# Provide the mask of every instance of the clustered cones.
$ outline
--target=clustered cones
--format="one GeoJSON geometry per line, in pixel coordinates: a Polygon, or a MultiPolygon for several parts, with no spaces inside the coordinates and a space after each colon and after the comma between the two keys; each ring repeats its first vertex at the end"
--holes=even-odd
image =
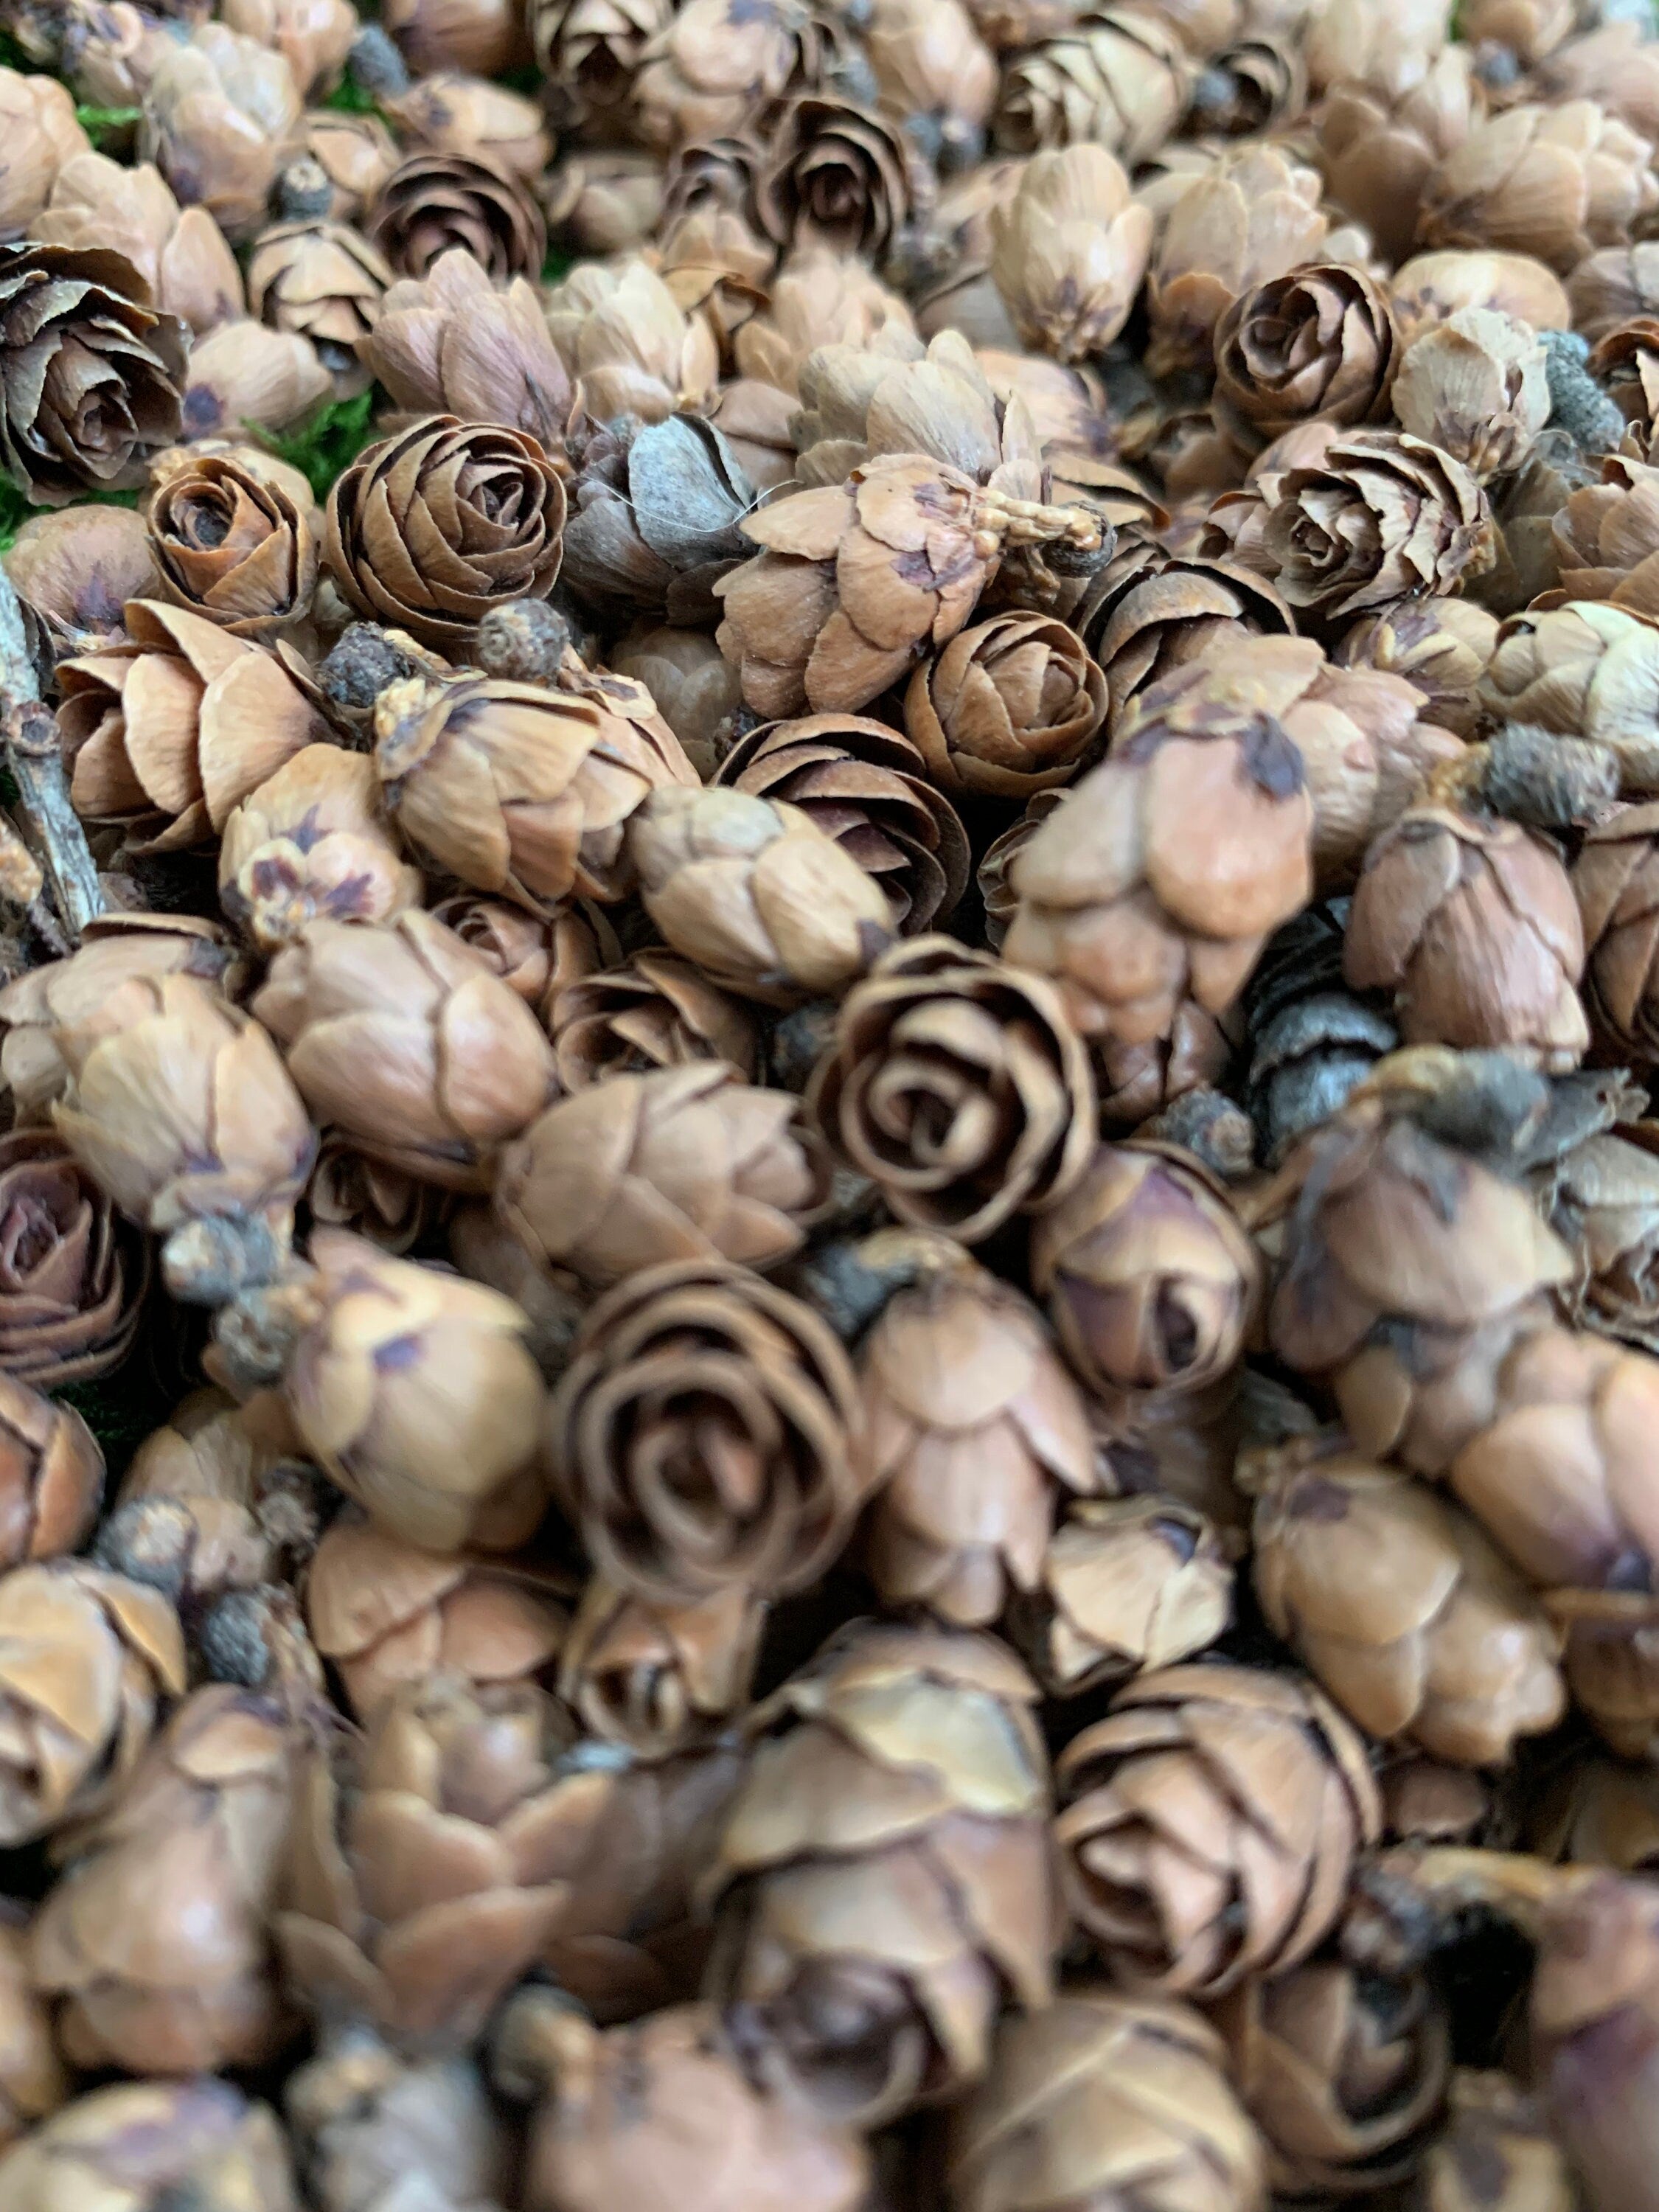
{"type": "Polygon", "coordinates": [[[1618,0],[14,0],[0,10],[0,2212],[1655,2212],[1659,2028],[1659,40],[1618,0]]]}

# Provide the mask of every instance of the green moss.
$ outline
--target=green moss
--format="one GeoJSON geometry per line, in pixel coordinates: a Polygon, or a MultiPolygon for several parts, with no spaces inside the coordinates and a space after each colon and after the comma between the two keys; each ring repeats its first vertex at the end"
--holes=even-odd
{"type": "Polygon", "coordinates": [[[323,501],[335,480],[374,437],[370,424],[374,397],[373,387],[356,398],[328,403],[305,424],[282,434],[249,428],[267,449],[305,474],[317,499],[323,501]]]}
{"type": "Polygon", "coordinates": [[[102,150],[107,138],[125,134],[140,121],[143,111],[137,106],[101,107],[81,104],[76,109],[76,119],[86,132],[95,149],[102,150]]]}

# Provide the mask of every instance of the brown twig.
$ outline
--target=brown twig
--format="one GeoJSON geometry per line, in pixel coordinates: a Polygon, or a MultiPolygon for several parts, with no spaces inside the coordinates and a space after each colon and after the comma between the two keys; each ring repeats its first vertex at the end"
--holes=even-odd
{"type": "MultiPolygon", "coordinates": [[[[55,719],[41,701],[18,597],[9,580],[0,568],[0,740],[18,789],[27,844],[39,863],[39,881],[24,908],[53,951],[72,951],[88,922],[105,910],[106,904],[84,832],[71,804],[55,719]]],[[[16,872],[9,849],[0,875],[16,872]]],[[[0,894],[16,903],[11,886],[0,879],[0,894]]]]}

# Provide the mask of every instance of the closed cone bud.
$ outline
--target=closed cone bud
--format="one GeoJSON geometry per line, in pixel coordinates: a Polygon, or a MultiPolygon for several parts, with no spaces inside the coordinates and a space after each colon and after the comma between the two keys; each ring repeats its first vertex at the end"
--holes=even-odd
{"type": "Polygon", "coordinates": [[[1484,112],[1483,88],[1468,47],[1453,44],[1419,61],[1413,56],[1396,73],[1384,70],[1332,83],[1316,113],[1319,149],[1330,196],[1341,209],[1369,228],[1380,254],[1402,264],[1411,253],[1424,186],[1439,161],[1459,146],[1484,112]]]}
{"type": "Polygon", "coordinates": [[[1643,702],[1659,674],[1659,625],[1634,612],[1594,600],[1514,617],[1504,625],[1479,695],[1482,706],[1495,717],[1535,725],[1564,735],[1596,739],[1616,747],[1637,763],[1646,762],[1650,735],[1643,702]]]}
{"type": "Polygon", "coordinates": [[[318,1651],[337,1668],[351,1711],[365,1723],[394,1692],[435,1674],[454,1674],[480,1686],[542,1678],[556,1663],[568,1627],[567,1614],[550,1581],[501,1562],[423,1551],[362,1518],[343,1514],[325,1532],[307,1569],[304,1588],[307,1625],[318,1651]]]}
{"type": "Polygon", "coordinates": [[[1573,490],[1557,512],[1551,528],[1561,592],[1574,601],[1605,599],[1645,614],[1659,613],[1659,468],[1619,453],[1603,459],[1600,481],[1573,490]]]}
{"type": "Polygon", "coordinates": [[[410,2193],[447,2212],[486,2211],[507,2197],[514,2145],[505,2120],[493,2106],[476,2060],[461,2055],[404,2057],[371,2030],[358,2026],[329,2034],[319,2051],[289,2075],[283,2091],[283,2112],[319,2212],[389,2212],[399,2194],[410,2193]]]}
{"type": "Polygon", "coordinates": [[[967,796],[1017,799],[1072,781],[1095,749],[1106,708],[1105,678],[1074,632],[1061,622],[1035,615],[1009,612],[961,631],[932,662],[920,666],[912,678],[904,702],[907,731],[924,755],[932,775],[944,788],[967,796]]]}
{"type": "Polygon", "coordinates": [[[1336,665],[1401,677],[1418,690],[1425,702],[1422,711],[1428,721],[1462,738],[1474,734],[1480,712],[1477,690],[1492,660],[1499,631],[1496,617],[1462,598],[1437,597],[1401,604],[1359,619],[1338,641],[1333,656],[1336,665]]]}
{"type": "Polygon", "coordinates": [[[1659,1162],[1645,1146],[1614,1133],[1591,1136],[1535,1173],[1534,1188],[1548,1219],[1576,1254],[1575,1276],[1563,1297],[1571,1319],[1652,1352],[1659,1343],[1659,1280],[1655,1279],[1659,1233],[1659,1162]]]}
{"type": "MultiPolygon", "coordinates": [[[[127,167],[102,154],[83,149],[65,161],[59,169],[47,204],[31,226],[32,234],[48,245],[73,247],[115,247],[149,284],[155,307],[180,319],[200,337],[245,310],[244,281],[230,245],[211,215],[203,207],[182,208],[152,163],[127,167]]],[[[52,79],[26,79],[30,85],[52,87],[52,79]]]]}
{"type": "Polygon", "coordinates": [[[1242,2100],[1266,2138],[1270,2181],[1281,2193],[1364,2198],[1409,2178],[1443,2103],[1450,2065],[1450,2026],[1443,2003],[1424,1978],[1365,1975],[1338,1960],[1321,1960],[1247,1984],[1226,1999],[1215,2014],[1242,2100]]]}
{"type": "Polygon", "coordinates": [[[854,2212],[868,2200],[869,2157],[858,2138],[752,2081],[708,2004],[683,2004],[601,2034],[574,2015],[564,2026],[551,2094],[532,2125],[525,2201],[528,2212],[596,2212],[624,2203],[635,2212],[759,2212],[762,2207],[787,2203],[799,2212],[854,2212]]]}
{"type": "Polygon", "coordinates": [[[945,2157],[951,2212],[1061,2212],[1083,2201],[1112,2212],[1178,2212],[1200,2203],[1210,2212],[1257,2212],[1267,2203],[1264,2146],[1226,2076],[1224,2045],[1198,2011],[1171,2001],[1082,1984],[1068,1988],[1046,2009],[1003,2025],[987,2080],[962,2102],[951,2117],[945,2157]]]}
{"type": "Polygon", "coordinates": [[[489,76],[525,65],[531,58],[523,11],[505,0],[387,0],[383,19],[413,70],[423,72],[439,69],[456,69],[489,76]]]}
{"type": "Polygon", "coordinates": [[[311,342],[331,378],[337,398],[347,399],[368,388],[372,374],[359,357],[359,346],[377,321],[383,297],[393,282],[392,270],[352,224],[323,218],[278,223],[262,231],[251,248],[247,267],[249,308],[254,316],[275,328],[301,334],[311,342]]]}
{"type": "Polygon", "coordinates": [[[500,1146],[526,1128],[557,1089],[551,1050],[525,1002],[490,969],[486,960],[428,915],[410,909],[380,925],[312,921],[274,958],[255,1003],[258,1017],[286,1051],[289,1073],[319,1119],[331,1121],[367,1152],[447,1188],[487,1188],[500,1146]]]}
{"type": "Polygon", "coordinates": [[[1262,1270],[1255,1248],[1218,1182],[1189,1154],[1176,1147],[1138,1140],[1098,1147],[1073,1192],[1042,1217],[1034,1232],[1031,1259],[1032,1287],[1044,1297],[1066,1358],[1091,1389],[1109,1401],[1199,1390],[1224,1376],[1240,1358],[1261,1296],[1262,1270]]]}
{"type": "Polygon", "coordinates": [[[1531,2031],[1545,2112],[1595,2212],[1641,2212],[1650,2197],[1656,2148],[1656,2081],[1659,2076],[1659,1897],[1653,1885],[1607,1875],[1569,1887],[1545,1908],[1530,2003],[1531,2031]]]}
{"type": "Polygon", "coordinates": [[[846,1159],[878,1185],[896,1218],[916,1228],[939,1230],[968,1243],[983,1240],[1018,1212],[1042,1213],[1062,1200],[1083,1174],[1095,1121],[1095,1095],[1087,1056],[1054,988],[1044,980],[939,935],[894,946],[847,996],[830,1044],[814,1073],[808,1103],[814,1119],[846,1159]]]}
{"type": "Polygon", "coordinates": [[[704,1063],[639,1075],[618,1074],[550,1108],[503,1157],[495,1200],[505,1221],[544,1265],[570,1270],[592,1288],[603,1289],[639,1269],[672,1261],[728,1260],[765,1268],[790,1256],[804,1241],[805,1224],[829,1199],[829,1163],[802,1135],[793,1097],[744,1084],[722,1063],[704,1063]]]}
{"type": "Polygon", "coordinates": [[[606,714],[592,700],[530,684],[464,676],[439,685],[416,679],[387,688],[377,703],[375,763],[388,806],[404,835],[437,866],[478,890],[545,913],[572,893],[614,901],[633,887],[624,836],[629,817],[653,789],[696,786],[695,773],[667,726],[606,714]]]}
{"type": "Polygon", "coordinates": [[[1417,230],[1419,243],[1431,246],[1488,247],[1533,255],[1565,276],[1595,248],[1624,246],[1659,198],[1659,186],[1648,169],[1652,144],[1591,100],[1576,99],[1553,107],[1522,103],[1475,124],[1461,144],[1449,151],[1425,182],[1417,230]]]}
{"type": "Polygon", "coordinates": [[[183,41],[164,41],[145,88],[140,149],[144,160],[152,160],[184,203],[205,209],[234,242],[248,239],[259,228],[270,186],[297,139],[302,106],[301,91],[287,58],[222,23],[202,22],[183,41]]]}
{"type": "Polygon", "coordinates": [[[584,1590],[560,1658],[559,1692],[594,1736],[653,1759],[665,1757],[710,1736],[741,1711],[749,1700],[768,1608],[738,1584],[690,1605],[651,1605],[595,1575],[584,1590]]]}
{"type": "Polygon", "coordinates": [[[1133,198],[1123,169],[1103,146],[1080,145],[1036,155],[1024,168],[1011,200],[992,211],[993,275],[1021,337],[1063,361],[1079,360],[1102,352],[1127,322],[1145,274],[1154,237],[1152,216],[1133,198]]]}
{"type": "Polygon", "coordinates": [[[1011,1626],[1015,1638],[1049,1694],[1067,1698],[1190,1658],[1225,1632],[1232,1618],[1233,1574],[1212,1527],[1202,1515],[1173,1498],[1153,1493],[1146,1496],[1073,1502],[1049,1539],[1036,1589],[1014,1606],[1011,1626]]]}
{"type": "Polygon", "coordinates": [[[38,235],[38,218],[52,195],[59,169],[86,150],[90,143],[75,116],[75,101],[67,87],[46,76],[23,75],[9,67],[0,76],[0,113],[4,115],[9,157],[4,185],[0,186],[0,224],[9,235],[38,235]]]}
{"type": "Polygon", "coordinates": [[[1036,1689],[1006,1647],[975,1633],[866,1622],[846,1630],[750,1717],[757,1748],[728,1819],[706,1890],[720,1914],[708,1986],[822,2115],[865,2126],[957,2090],[985,2071],[996,2015],[1010,1994],[1021,2008],[1038,2009],[1051,1997],[1046,1763],[1031,1711],[1036,1689]]]}
{"type": "Polygon", "coordinates": [[[1220,1996],[1255,1973],[1282,1972],[1308,1957],[1336,1923],[1355,1853],[1376,1838],[1380,1808],[1360,1736],[1319,1692],[1296,1675],[1218,1663],[1172,1668],[1139,1678],[1116,1696],[1110,1716],[1073,1737],[1055,1762],[1063,1806],[1054,1826],[1070,1909],[1120,1984],[1134,1991],[1220,1996]],[[1253,1784],[1243,1786],[1240,1763],[1251,1746],[1253,1784]]]}
{"type": "Polygon", "coordinates": [[[614,269],[589,262],[580,266],[548,297],[547,320],[553,340],[575,386],[580,406],[589,418],[599,423],[625,413],[659,423],[678,410],[700,411],[713,399],[720,372],[720,349],[703,317],[688,316],[663,278],[637,254],[614,269]]]}
{"type": "Polygon", "coordinates": [[[1419,2187],[1426,2212],[1486,2212],[1482,2199],[1512,2212],[1573,2212],[1580,2201],[1562,2150],[1549,2130],[1537,2101],[1505,2074],[1458,2069],[1452,2075],[1447,2114],[1423,2155],[1419,2187]]]}
{"type": "Polygon", "coordinates": [[[1464,464],[1480,482],[1516,469],[1549,418],[1551,404],[1544,349],[1528,325],[1491,310],[1470,307],[1461,309],[1412,343],[1402,359],[1392,396],[1395,411],[1404,429],[1434,443],[1464,464]]]}
{"type": "Polygon", "coordinates": [[[1036,1589],[1060,1501],[1094,1487],[1093,1446],[1081,1401],[1035,1311],[1016,1291],[975,1267],[931,1268],[915,1287],[896,1292],[872,1327],[859,1353],[865,1443],[877,1492],[866,1536],[866,1562],[879,1594],[891,1607],[917,1602],[956,1626],[988,1626],[1000,1620],[1011,1596],[1036,1589]]]}
{"type": "Polygon", "coordinates": [[[603,967],[561,984],[554,978],[543,1001],[562,1084],[571,1093],[625,1074],[645,1074],[709,1061],[723,1061],[751,1083],[758,1072],[760,1045],[756,1022],[743,1004],[710,983],[690,961],[647,947],[616,967],[603,967]]]}
{"type": "Polygon", "coordinates": [[[571,409],[571,387],[528,281],[517,277],[498,292],[481,263],[465,247],[441,253],[423,277],[398,279],[386,290],[372,325],[357,344],[361,358],[398,407],[416,414],[453,412],[465,418],[499,421],[533,436],[552,452],[563,434],[571,409]]]}
{"type": "Polygon", "coordinates": [[[646,910],[672,948],[689,958],[717,985],[746,999],[785,1006],[843,988],[866,969],[890,939],[892,909],[878,883],[800,809],[727,789],[663,788],[653,792],[629,818],[628,845],[646,910]]]}
{"type": "Polygon", "coordinates": [[[1273,147],[1247,146],[1225,154],[1178,199],[1153,252],[1146,293],[1152,335],[1146,362],[1155,375],[1209,364],[1217,326],[1235,301],[1257,286],[1318,258],[1328,226],[1319,209],[1319,177],[1273,147]]]}
{"type": "Polygon", "coordinates": [[[472,1540],[499,1549],[516,1549],[535,1528],[545,1502],[537,1442],[545,1399],[540,1376],[522,1340],[530,1323],[522,1310],[501,1295],[434,1267],[403,1261],[343,1231],[317,1230],[309,1246],[316,1274],[303,1288],[309,1313],[284,1370],[283,1391],[300,1437],[330,1476],[389,1533],[435,1552],[456,1552],[472,1540]]]}
{"type": "Polygon", "coordinates": [[[334,1772],[324,1746],[311,1752],[299,1783],[299,1802],[275,1935],[295,1993],[325,2017],[364,2021],[391,2038],[429,2048],[463,2048],[476,2037],[494,2003],[526,1969],[556,1926],[568,1887],[553,1874],[560,1828],[553,1765],[568,1736],[554,1702],[532,1683],[473,1687],[447,1674],[407,1684],[376,1709],[357,1755],[334,1772]]]}
{"type": "Polygon", "coordinates": [[[236,439],[252,429],[282,430],[308,416],[329,399],[333,383],[311,342],[298,332],[276,331],[248,319],[222,322],[192,348],[182,403],[183,422],[198,435],[236,439]]]}
{"type": "Polygon", "coordinates": [[[121,1480],[114,1511],[99,1534],[100,1561],[188,1603],[265,1582],[286,1557],[304,1557],[315,1536],[315,1510],[307,1493],[319,1478],[289,1458],[251,1409],[245,1413],[223,1391],[210,1389],[194,1391],[137,1447],[121,1480]]]}
{"type": "Polygon", "coordinates": [[[1566,1700],[1557,1660],[1559,1633],[1476,1525],[1411,1477],[1395,1474],[1327,1443],[1268,1455],[1269,1475],[1255,1504],[1254,1582],[1267,1619],[1345,1711],[1373,1737],[1407,1740],[1438,1759],[1482,1767],[1512,1759],[1516,1736],[1545,1732],[1562,1717],[1566,1700]]]}
{"type": "Polygon", "coordinates": [[[739,1584],[767,1597],[802,1588],[817,1579],[845,1544],[871,1485],[864,1455],[852,1433],[857,1403],[854,1375],[836,1338],[813,1310],[738,1266],[688,1261],[630,1275],[590,1309],[550,1408],[548,1446],[556,1487],[596,1567],[624,1589],[650,1601],[695,1600],[739,1584]],[[658,1471],[665,1455],[678,1468],[672,1491],[663,1488],[658,1471]]]}
{"type": "Polygon", "coordinates": [[[1401,352],[1398,330],[1385,292],[1361,270],[1341,264],[1317,264],[1270,281],[1235,300],[1217,326],[1214,339],[1217,421],[1243,450],[1257,451],[1298,424],[1314,418],[1346,426],[1386,421],[1401,352]]]}
{"type": "Polygon", "coordinates": [[[199,2077],[173,2081],[140,2079],[95,2089],[76,2100],[0,2160],[0,2195],[15,2212],[55,2212],[66,2198],[96,2212],[161,2212],[183,2192],[205,2212],[297,2212],[300,2202],[281,2125],[269,2106],[251,2102],[228,2081],[199,2077]]]}
{"type": "Polygon", "coordinates": [[[6,573],[26,606],[39,618],[58,657],[70,657],[125,639],[123,611],[129,599],[155,597],[161,583],[144,520],[124,507],[85,505],[39,514],[24,523],[6,556],[6,573]]]}
{"type": "Polygon", "coordinates": [[[419,902],[422,886],[419,872],[403,860],[378,807],[380,786],[371,762],[333,744],[307,745],[230,814],[224,827],[219,857],[222,906],[260,950],[268,954],[296,939],[312,921],[381,921],[419,902]]]}
{"type": "Polygon", "coordinates": [[[1176,28],[1161,15],[1128,9],[1103,9],[1081,24],[1073,16],[1020,27],[1010,43],[1026,49],[1007,60],[994,125],[997,144],[1010,154],[1027,155],[1087,143],[1097,144],[1127,164],[1154,155],[1171,134],[1187,103],[1193,70],[1176,28]]]}
{"type": "Polygon", "coordinates": [[[355,9],[344,0],[229,0],[222,17],[232,28],[284,55],[303,96],[325,89],[345,61],[359,27],[355,9]]]}
{"type": "Polygon", "coordinates": [[[216,1684],[195,1692],[176,1711],[109,1809],[79,1838],[82,1851],[54,1887],[33,1932],[33,1971],[36,1988],[59,2002],[58,2032],[65,2055],[80,2066],[192,2073],[264,2063],[282,2051],[294,2031],[274,1975],[267,1932],[295,1805],[295,1730],[280,1705],[238,1688],[216,1684]]]}
{"type": "Polygon", "coordinates": [[[615,672],[646,685],[703,781],[711,779],[719,759],[716,732],[742,702],[739,672],[726,659],[711,636],[667,626],[636,624],[610,649],[615,672]]]}
{"type": "Polygon", "coordinates": [[[1355,893],[1344,951],[1344,977],[1353,988],[1392,989],[1400,1030],[1406,1042],[1511,1048],[1557,1073],[1576,1065],[1589,1039],[1577,985],[1584,964],[1583,933],[1571,881],[1553,845],[1518,824],[1420,805],[1406,812],[1372,847],[1355,893]]]}

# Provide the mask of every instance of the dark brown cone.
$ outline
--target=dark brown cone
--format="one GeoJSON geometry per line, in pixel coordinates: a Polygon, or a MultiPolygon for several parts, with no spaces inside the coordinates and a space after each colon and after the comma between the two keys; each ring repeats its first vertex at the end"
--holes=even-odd
{"type": "Polygon", "coordinates": [[[1190,1658],[1224,1632],[1232,1617],[1233,1573],[1215,1531],[1203,1516],[1171,1496],[1153,1494],[1073,1501],[1048,1542],[1037,1588],[1012,1607],[1011,1632],[1047,1691],[1056,1698],[1073,1696],[1190,1658]]]}
{"type": "Polygon", "coordinates": [[[119,1365],[133,1346],[149,1280],[149,1248],[115,1212],[110,1200],[55,1135],[43,1129],[19,1128],[0,1138],[0,1369],[15,1378],[51,1388],[91,1379],[119,1365]]]}
{"type": "Polygon", "coordinates": [[[1093,756],[1107,702],[1105,678],[1071,627],[1036,614],[1003,614],[962,632],[930,663],[917,668],[905,697],[906,727],[940,787],[963,795],[1025,800],[1036,792],[1073,781],[1093,756]]]}
{"type": "Polygon", "coordinates": [[[1295,626],[1291,611],[1269,581],[1229,560],[1171,557],[1157,551],[1146,562],[1132,560],[1121,570],[1114,561],[1092,584],[1074,618],[1107,679],[1110,726],[1115,732],[1135,697],[1191,662],[1201,662],[1213,645],[1240,634],[1291,635],[1295,626]]]}
{"type": "Polygon", "coordinates": [[[1264,284],[1235,300],[1215,331],[1216,386],[1212,403],[1218,424],[1244,452],[1257,452],[1294,427],[1315,417],[1342,427],[1385,422],[1389,418],[1389,396],[1401,352],[1398,330],[1385,290],[1363,270],[1346,265],[1315,265],[1264,284]]]}
{"type": "Polygon", "coordinates": [[[880,264],[895,238],[912,216],[914,201],[926,187],[927,174],[893,121],[884,113],[821,94],[808,94],[794,100],[778,119],[770,140],[768,163],[757,185],[757,208],[763,227],[779,246],[827,246],[880,264]]]}
{"type": "Polygon", "coordinates": [[[541,213],[520,182],[485,161],[461,155],[418,152],[406,157],[385,184],[368,215],[365,228],[369,242],[401,277],[424,278],[441,255],[454,247],[465,248],[497,282],[520,276],[538,280],[546,253],[545,225],[541,213]]]}

